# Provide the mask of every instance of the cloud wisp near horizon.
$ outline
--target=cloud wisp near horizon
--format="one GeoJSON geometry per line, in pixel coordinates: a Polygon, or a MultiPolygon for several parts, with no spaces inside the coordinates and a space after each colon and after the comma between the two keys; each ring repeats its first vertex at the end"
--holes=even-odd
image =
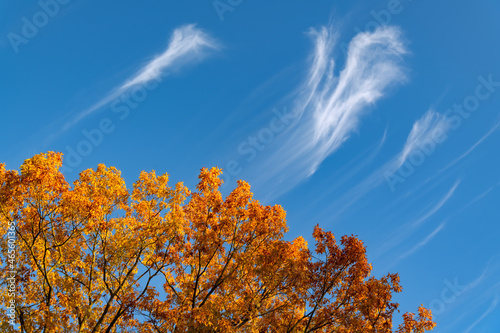
{"type": "Polygon", "coordinates": [[[388,88],[404,83],[407,79],[403,65],[403,57],[407,52],[401,33],[397,27],[381,27],[372,32],[358,33],[350,42],[344,68],[337,75],[333,55],[337,37],[331,26],[323,26],[320,30],[310,29],[309,36],[313,39],[314,47],[309,65],[308,75],[300,86],[292,100],[292,109],[300,119],[276,152],[267,158],[262,167],[269,171],[261,181],[265,183],[279,178],[281,183],[272,188],[280,188],[285,192],[316,172],[321,163],[330,155],[341,147],[357,129],[363,117],[375,103],[386,95],[388,88]]]}
{"type": "Polygon", "coordinates": [[[219,50],[220,44],[206,32],[196,27],[196,23],[178,27],[172,33],[167,47],[161,54],[157,55],[140,68],[136,73],[114,88],[109,91],[108,94],[90,107],[80,112],[70,121],[65,124],[62,128],[61,133],[67,130],[89,115],[103,107],[134,87],[144,85],[154,80],[158,81],[170,71],[176,71],[181,69],[188,64],[193,64],[201,60],[207,55],[210,50],[219,50]]]}

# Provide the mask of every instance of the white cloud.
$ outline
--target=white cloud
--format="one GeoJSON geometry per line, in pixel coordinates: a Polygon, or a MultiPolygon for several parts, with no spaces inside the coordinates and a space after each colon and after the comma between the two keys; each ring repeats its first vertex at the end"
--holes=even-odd
{"type": "Polygon", "coordinates": [[[312,131],[305,131],[301,143],[308,148],[307,167],[306,171],[308,175],[313,174],[323,160],[342,145],[357,128],[362,115],[366,108],[382,97],[387,87],[392,84],[404,81],[405,77],[401,64],[402,56],[406,51],[400,37],[400,31],[391,27],[381,28],[372,33],[361,33],[354,37],[349,46],[346,64],[338,77],[334,75],[334,61],[331,57],[335,36],[328,28],[324,27],[319,31],[312,30],[311,34],[315,39],[316,47],[304,101],[302,105],[303,111],[311,115],[311,121],[308,125],[312,127],[312,131]]]}
{"type": "Polygon", "coordinates": [[[423,223],[424,222],[442,208],[445,203],[452,197],[456,189],[460,183],[460,180],[458,180],[436,205],[425,214],[413,223],[413,226],[417,226],[423,223]]]}
{"type": "Polygon", "coordinates": [[[464,332],[465,333],[471,332],[474,328],[476,326],[488,315],[497,307],[499,301],[499,297],[498,293],[495,295],[493,300],[486,311],[475,321],[468,327],[467,328],[464,332]]]}
{"type": "Polygon", "coordinates": [[[275,186],[287,190],[315,172],[324,159],[340,148],[345,141],[356,131],[363,116],[374,103],[386,95],[388,87],[407,81],[401,58],[407,53],[399,30],[394,27],[381,27],[373,32],[358,33],[349,44],[345,66],[338,75],[334,74],[335,64],[333,53],[337,37],[330,27],[323,27],[319,30],[311,29],[309,35],[313,38],[314,44],[308,75],[293,101],[293,111],[301,118],[280,147],[278,153],[269,158],[264,169],[274,171],[266,174],[264,182],[274,179],[280,179],[280,183],[275,186]]]}
{"type": "MultiPolygon", "coordinates": [[[[386,181],[388,175],[394,174],[406,161],[414,152],[422,148],[423,145],[429,143],[437,145],[434,139],[437,135],[442,135],[447,133],[450,128],[444,117],[440,114],[433,111],[429,110],[418,120],[414,123],[412,129],[409,134],[401,151],[348,192],[342,196],[338,203],[338,208],[335,213],[340,214],[355,202],[372,190],[381,184],[386,181]]],[[[451,190],[450,196],[458,185],[459,181],[451,190]]],[[[436,210],[440,208],[440,205],[436,210]]]]}
{"type": "Polygon", "coordinates": [[[470,148],[464,153],[450,163],[438,172],[442,172],[446,170],[454,165],[467,156],[494,132],[500,127],[500,122],[498,122],[470,148]]]}
{"type": "Polygon", "coordinates": [[[170,71],[175,71],[190,63],[194,63],[204,58],[208,51],[218,49],[218,44],[215,40],[202,30],[198,28],[193,24],[189,24],[175,29],[171,36],[169,44],[166,50],[141,67],[139,71],[126,80],[116,88],[111,90],[106,96],[90,107],[80,113],[63,127],[63,132],[90,114],[96,111],[118,97],[129,89],[135,86],[142,85],[154,80],[159,80],[170,71]]]}
{"type": "Polygon", "coordinates": [[[445,116],[430,109],[422,118],[415,122],[400,155],[398,168],[402,165],[415,150],[422,149],[422,146],[429,143],[436,145],[437,143],[434,138],[438,137],[447,132],[450,128],[450,124],[446,120],[445,116]]]}
{"type": "MultiPolygon", "coordinates": [[[[454,184],[438,202],[430,208],[419,218],[410,224],[407,223],[401,226],[391,235],[389,240],[385,241],[383,247],[379,251],[379,256],[400,244],[413,234],[414,231],[423,223],[433,216],[448,202],[455,192],[461,181],[457,180],[454,184]]],[[[399,260],[413,253],[426,244],[444,227],[446,223],[452,216],[448,216],[444,222],[433,232],[421,242],[400,257],[399,260]]]]}
{"type": "Polygon", "coordinates": [[[412,248],[406,252],[401,255],[396,261],[397,262],[409,256],[417,251],[424,246],[438,234],[444,227],[446,223],[447,222],[443,222],[434,230],[420,242],[412,248]]]}

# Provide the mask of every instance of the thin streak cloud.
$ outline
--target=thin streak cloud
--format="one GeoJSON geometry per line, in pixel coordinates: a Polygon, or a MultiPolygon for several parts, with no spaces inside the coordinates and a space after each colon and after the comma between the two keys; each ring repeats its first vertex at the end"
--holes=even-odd
{"type": "Polygon", "coordinates": [[[397,260],[397,262],[409,256],[417,251],[424,246],[436,236],[444,227],[446,223],[447,222],[443,222],[424,239],[412,248],[406,252],[401,255],[397,260]]]}
{"type": "MultiPolygon", "coordinates": [[[[422,223],[426,221],[438,212],[444,205],[453,195],[456,189],[460,183],[460,180],[458,180],[439,201],[439,202],[430,209],[414,222],[410,224],[408,223],[400,227],[390,236],[390,240],[384,242],[384,246],[379,250],[378,256],[380,256],[401,243],[411,235],[422,223]]],[[[419,243],[415,249],[410,250],[408,255],[412,253],[422,246],[426,244],[432,237],[428,239],[427,238],[424,244],[419,243]]],[[[435,230],[436,232],[433,236],[439,232],[444,226],[446,222],[452,216],[448,216],[446,221],[444,222],[435,230]]]]}
{"type": "Polygon", "coordinates": [[[458,180],[439,202],[429,211],[411,225],[414,226],[418,226],[424,222],[442,208],[445,203],[452,197],[455,192],[455,191],[460,183],[460,180],[458,180]]]}
{"type": "MultiPolygon", "coordinates": [[[[335,211],[339,214],[346,210],[350,206],[369,192],[384,182],[387,176],[396,172],[414,152],[418,150],[427,143],[432,141],[437,134],[445,134],[451,129],[446,121],[444,116],[432,110],[428,110],[422,117],[415,122],[401,151],[348,192],[339,200],[339,208],[335,211]]],[[[450,190],[452,195],[459,182],[450,190]]]]}
{"type": "Polygon", "coordinates": [[[497,307],[499,301],[499,297],[498,294],[499,293],[495,294],[494,298],[487,310],[473,323],[463,332],[466,333],[471,332],[474,327],[476,326],[488,315],[497,307]]]}
{"type": "Polygon", "coordinates": [[[439,171],[440,173],[446,170],[454,165],[467,156],[474,150],[485,140],[500,127],[500,122],[498,122],[470,148],[464,153],[450,163],[439,171]]]}

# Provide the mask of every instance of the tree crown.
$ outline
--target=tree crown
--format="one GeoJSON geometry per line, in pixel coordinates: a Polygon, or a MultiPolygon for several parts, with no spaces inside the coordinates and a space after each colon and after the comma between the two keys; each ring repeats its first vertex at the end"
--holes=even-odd
{"type": "MultiPolygon", "coordinates": [[[[314,230],[315,250],[311,251],[302,236],[288,242],[283,239],[287,230],[285,212],[281,206],[265,206],[254,199],[248,183],[241,181],[225,199],[221,194],[220,168],[202,169],[195,191],[191,192],[181,183],[170,187],[167,174],[158,176],[155,172],[142,172],[130,191],[116,168],[100,165],[94,170],[84,170],[70,186],[59,169],[62,165],[62,153],[47,152],[25,160],[19,172],[6,170],[4,164],[0,164],[0,233],[2,237],[0,261],[2,282],[7,286],[12,256],[7,237],[15,233],[15,319],[23,332],[359,332],[393,332],[392,318],[399,305],[392,301],[392,295],[402,291],[397,274],[388,274],[378,279],[372,276],[363,243],[354,236],[343,236],[338,242],[333,234],[316,226],[314,230]]],[[[430,311],[420,306],[417,314],[405,313],[397,333],[424,332],[434,327],[430,311]]],[[[2,289],[0,314],[3,332],[14,332],[14,325],[8,323],[12,296],[7,289],[2,289]]]]}

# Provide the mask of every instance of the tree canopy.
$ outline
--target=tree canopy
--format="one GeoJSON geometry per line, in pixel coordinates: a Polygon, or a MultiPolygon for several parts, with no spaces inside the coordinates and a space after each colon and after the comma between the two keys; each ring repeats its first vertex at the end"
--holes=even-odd
{"type": "MultiPolygon", "coordinates": [[[[402,290],[398,274],[388,274],[379,278],[372,277],[363,242],[354,236],[344,236],[337,240],[332,233],[315,226],[313,234],[315,245],[313,252],[301,236],[290,242],[284,239],[287,228],[284,209],[280,206],[265,206],[254,199],[248,183],[240,180],[235,189],[224,199],[221,193],[221,169],[201,169],[198,186],[192,192],[181,183],[170,187],[167,174],[157,175],[153,172],[142,172],[131,189],[127,189],[123,178],[116,168],[103,165],[82,172],[71,186],[59,170],[62,165],[62,154],[50,152],[34,156],[23,163],[19,172],[6,169],[4,164],[0,164],[0,233],[1,237],[0,277],[4,287],[0,294],[0,325],[2,332],[14,332],[18,326],[22,332],[393,332],[393,316],[399,307],[391,297],[402,290]],[[9,289],[15,271],[15,292],[9,289]]],[[[405,313],[396,332],[405,333],[431,331],[434,325],[430,311],[420,306],[417,314],[405,313]]]]}

